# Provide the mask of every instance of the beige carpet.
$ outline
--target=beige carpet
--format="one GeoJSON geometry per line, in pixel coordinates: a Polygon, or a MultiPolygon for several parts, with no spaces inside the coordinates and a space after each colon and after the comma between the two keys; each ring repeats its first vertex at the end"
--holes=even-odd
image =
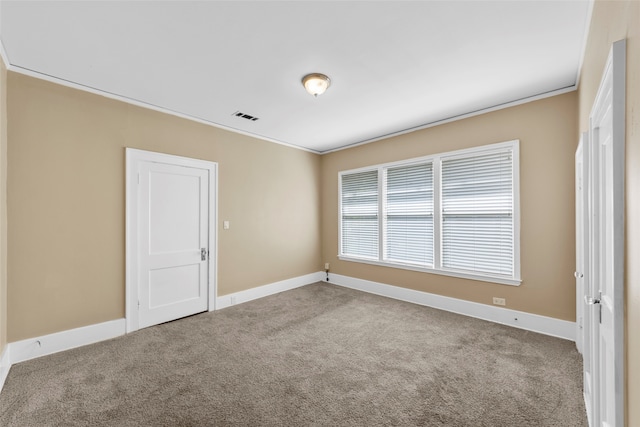
{"type": "Polygon", "coordinates": [[[329,426],[586,426],[582,396],[581,359],[571,342],[322,283],[318,283],[270,297],[146,329],[119,338],[22,363],[12,367],[0,397],[0,426],[329,426]]]}

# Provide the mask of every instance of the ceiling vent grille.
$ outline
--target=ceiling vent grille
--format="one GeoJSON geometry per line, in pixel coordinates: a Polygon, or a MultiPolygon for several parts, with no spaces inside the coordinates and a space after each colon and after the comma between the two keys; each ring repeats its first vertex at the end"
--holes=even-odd
{"type": "Polygon", "coordinates": [[[239,111],[237,111],[232,114],[232,115],[238,117],[246,119],[246,120],[255,121],[259,120],[259,118],[239,111]]]}

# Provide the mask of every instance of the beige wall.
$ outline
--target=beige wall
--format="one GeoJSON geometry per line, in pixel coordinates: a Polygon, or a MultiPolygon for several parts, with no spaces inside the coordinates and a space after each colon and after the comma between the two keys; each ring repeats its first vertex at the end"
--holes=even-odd
{"type": "Polygon", "coordinates": [[[8,217],[11,225],[8,236],[8,342],[124,317],[125,305],[125,146],[214,161],[219,163],[219,223],[218,294],[222,295],[285,279],[319,271],[321,267],[320,236],[320,159],[318,155],[259,140],[14,73],[8,72],[8,217]],[[223,219],[231,222],[230,230],[222,230],[223,219]]]}
{"type": "Polygon", "coordinates": [[[640,323],[640,236],[640,1],[596,1],[594,8],[579,88],[579,131],[587,131],[589,115],[612,43],[627,38],[626,100],[626,168],[625,226],[626,242],[625,246],[626,322],[626,370],[627,376],[626,405],[626,426],[640,426],[640,420],[640,370],[640,335],[638,331],[640,323]]]}
{"type": "Polygon", "coordinates": [[[573,274],[575,263],[574,178],[574,156],[577,143],[577,94],[573,92],[434,127],[325,155],[322,159],[322,180],[323,262],[331,262],[331,272],[490,305],[494,296],[506,298],[508,308],[571,321],[575,321],[575,285],[573,274]],[[521,260],[522,284],[517,287],[338,260],[338,171],[504,141],[520,139],[521,243],[521,260]]]}
{"type": "Polygon", "coordinates": [[[7,168],[7,104],[6,100],[7,84],[7,71],[3,59],[0,59],[0,354],[1,356],[7,342],[7,202],[6,196],[7,168]]]}

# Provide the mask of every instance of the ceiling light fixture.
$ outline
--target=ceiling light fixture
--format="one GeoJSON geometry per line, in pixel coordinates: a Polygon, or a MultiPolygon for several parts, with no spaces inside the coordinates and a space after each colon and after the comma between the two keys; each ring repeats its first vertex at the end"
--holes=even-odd
{"type": "Polygon", "coordinates": [[[302,82],[307,92],[315,97],[324,93],[330,85],[331,81],[328,76],[318,73],[313,73],[307,75],[303,77],[302,82]]]}

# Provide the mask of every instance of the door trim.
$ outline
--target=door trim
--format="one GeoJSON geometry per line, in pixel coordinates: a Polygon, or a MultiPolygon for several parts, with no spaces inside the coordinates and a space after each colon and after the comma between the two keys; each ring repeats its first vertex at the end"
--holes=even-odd
{"type": "MultiPolygon", "coordinates": [[[[589,414],[589,423],[594,426],[602,423],[602,396],[613,399],[613,414],[616,426],[623,426],[625,422],[625,347],[624,336],[625,332],[624,317],[625,306],[624,291],[624,279],[625,255],[624,251],[625,143],[625,124],[626,104],[625,100],[626,74],[626,40],[613,42],[602,76],[600,83],[589,117],[589,142],[594,154],[589,157],[589,198],[590,220],[589,233],[589,242],[592,249],[589,259],[591,297],[600,295],[594,295],[599,288],[599,280],[601,261],[594,253],[598,245],[605,244],[598,241],[600,232],[600,205],[604,202],[600,197],[606,194],[598,188],[600,181],[600,150],[596,146],[598,139],[593,136],[597,131],[593,122],[602,107],[603,99],[610,95],[612,148],[612,210],[613,214],[612,241],[612,268],[613,275],[612,298],[613,312],[611,337],[613,342],[613,378],[606,379],[613,384],[614,393],[606,394],[606,382],[601,380],[602,372],[599,343],[601,338],[600,325],[596,320],[590,333],[594,341],[590,349],[592,370],[592,406],[589,414]]],[[[591,311],[596,306],[590,306],[591,311]]]]}
{"type": "Polygon", "coordinates": [[[585,242],[588,237],[588,207],[587,203],[588,189],[588,161],[585,161],[585,154],[589,152],[588,137],[588,132],[583,132],[580,136],[577,150],[575,156],[576,180],[575,184],[576,199],[575,203],[576,217],[576,269],[574,275],[576,283],[576,347],[580,354],[584,354],[585,337],[584,320],[584,297],[587,293],[585,284],[588,279],[587,264],[588,244],[585,242]]]}
{"type": "Polygon", "coordinates": [[[621,40],[613,43],[608,63],[612,68],[612,87],[613,97],[612,102],[613,114],[612,118],[613,156],[613,192],[614,215],[613,244],[614,257],[613,268],[615,276],[614,281],[614,304],[616,308],[613,320],[615,401],[616,422],[620,425],[625,425],[625,390],[624,323],[625,301],[624,297],[625,239],[624,235],[625,223],[624,213],[625,209],[625,150],[626,141],[625,137],[626,129],[625,125],[626,103],[626,40],[621,40]]]}
{"type": "Polygon", "coordinates": [[[138,272],[137,258],[139,232],[138,225],[137,189],[138,181],[138,166],[141,161],[170,164],[209,170],[209,222],[208,245],[209,249],[207,290],[208,294],[208,311],[216,310],[217,280],[217,255],[218,251],[217,238],[217,210],[218,202],[217,198],[218,190],[217,163],[208,161],[130,148],[126,148],[126,176],[125,180],[126,192],[126,246],[125,309],[126,329],[127,333],[139,330],[138,295],[138,283],[136,279],[138,272]]]}

